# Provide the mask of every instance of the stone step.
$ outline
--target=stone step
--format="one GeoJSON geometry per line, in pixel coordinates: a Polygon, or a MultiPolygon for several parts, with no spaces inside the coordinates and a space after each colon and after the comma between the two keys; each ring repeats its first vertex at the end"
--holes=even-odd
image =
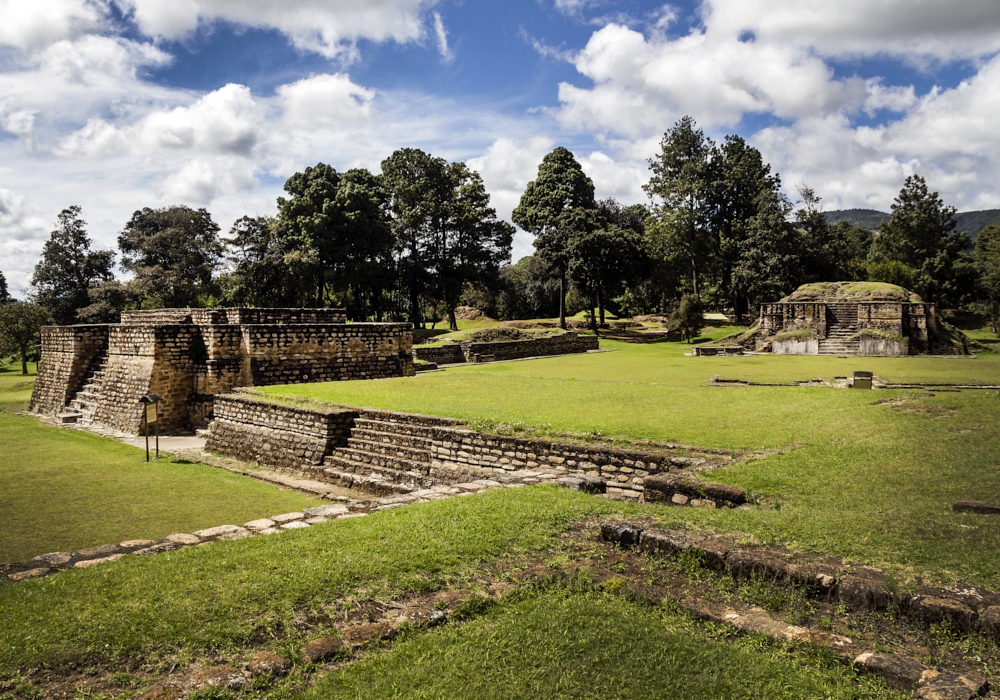
{"type": "Polygon", "coordinates": [[[355,420],[355,427],[360,429],[385,433],[422,437],[429,438],[433,438],[438,430],[444,427],[446,428],[451,426],[442,426],[434,427],[401,422],[393,421],[386,421],[369,418],[360,417],[355,420]]]}
{"type": "Polygon", "coordinates": [[[77,424],[78,420],[82,417],[82,414],[78,412],[65,412],[55,415],[60,424],[66,425],[69,424],[77,424]]]}
{"type": "Polygon", "coordinates": [[[396,469],[369,464],[364,464],[348,460],[334,458],[324,463],[323,467],[319,468],[324,474],[330,469],[339,473],[347,473],[367,477],[384,482],[414,486],[424,488],[439,483],[437,479],[432,478],[429,474],[415,471],[403,472],[396,469]]]}
{"type": "Polygon", "coordinates": [[[430,465],[422,462],[349,448],[339,448],[324,460],[325,464],[342,468],[367,468],[378,467],[403,473],[412,472],[425,475],[429,473],[430,465]]]}
{"type": "Polygon", "coordinates": [[[375,443],[385,443],[426,450],[430,450],[434,442],[431,438],[390,432],[384,432],[359,428],[356,427],[351,430],[351,437],[375,443]]]}
{"type": "Polygon", "coordinates": [[[381,496],[397,494],[407,494],[421,489],[415,486],[382,480],[368,476],[347,472],[341,472],[333,468],[323,469],[322,476],[323,480],[335,485],[358,490],[363,492],[381,496]]]}
{"type": "Polygon", "coordinates": [[[428,445],[416,448],[385,441],[378,441],[351,436],[348,440],[348,447],[355,450],[411,460],[428,464],[433,458],[428,445]]]}

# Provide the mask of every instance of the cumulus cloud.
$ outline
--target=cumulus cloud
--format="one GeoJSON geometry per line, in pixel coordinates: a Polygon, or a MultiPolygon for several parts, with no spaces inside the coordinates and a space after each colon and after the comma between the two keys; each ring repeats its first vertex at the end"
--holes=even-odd
{"type": "Polygon", "coordinates": [[[198,28],[199,24],[226,21],[244,26],[276,29],[289,37],[297,47],[332,57],[354,54],[354,43],[362,38],[378,41],[392,40],[402,42],[419,40],[424,34],[423,15],[437,0],[309,0],[114,0],[120,7],[131,13],[140,30],[149,36],[179,39],[198,28]]]}
{"type": "Polygon", "coordinates": [[[27,51],[40,50],[58,41],[75,38],[87,32],[99,29],[104,22],[104,13],[99,3],[86,0],[46,0],[42,1],[0,0],[0,16],[3,20],[0,24],[0,45],[10,46],[27,51]]]}
{"type": "Polygon", "coordinates": [[[363,121],[371,115],[371,106],[376,91],[355,84],[347,74],[337,73],[314,76],[278,87],[277,96],[282,105],[285,123],[301,127],[330,126],[349,121],[363,121]]]}
{"type": "Polygon", "coordinates": [[[217,158],[197,158],[188,162],[176,172],[167,176],[158,188],[167,199],[202,204],[208,204],[220,195],[251,191],[257,188],[259,183],[254,174],[256,167],[250,159],[236,157],[219,157],[217,158]]]}

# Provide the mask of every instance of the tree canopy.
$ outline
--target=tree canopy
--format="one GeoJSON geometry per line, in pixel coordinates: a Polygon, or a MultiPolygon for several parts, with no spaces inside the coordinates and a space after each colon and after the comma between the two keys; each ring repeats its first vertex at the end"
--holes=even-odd
{"type": "Polygon", "coordinates": [[[34,300],[47,309],[57,324],[66,325],[79,322],[77,310],[89,304],[89,290],[106,281],[113,279],[114,251],[90,251],[91,242],[86,231],[86,222],[80,218],[81,207],[74,205],[63,210],[58,216],[58,224],[43,248],[42,257],[35,268],[31,283],[34,288],[34,300]]]}
{"type": "Polygon", "coordinates": [[[0,354],[5,355],[18,354],[22,367],[22,374],[28,374],[27,366],[29,355],[37,353],[40,343],[40,330],[42,326],[49,324],[52,320],[48,310],[38,304],[27,302],[15,301],[0,305],[0,354]]]}

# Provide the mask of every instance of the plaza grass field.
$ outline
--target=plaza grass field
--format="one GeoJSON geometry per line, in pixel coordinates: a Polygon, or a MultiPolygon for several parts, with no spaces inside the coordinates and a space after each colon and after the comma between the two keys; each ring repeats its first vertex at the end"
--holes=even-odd
{"type": "Polygon", "coordinates": [[[951,512],[953,500],[1000,501],[1000,392],[979,390],[957,392],[871,391],[800,387],[711,387],[707,382],[712,375],[771,383],[849,375],[855,370],[870,370],[888,381],[975,384],[1000,384],[1000,354],[986,352],[978,357],[839,358],[794,356],[684,357],[690,346],[683,343],[632,344],[602,340],[603,353],[453,368],[409,378],[367,382],[345,382],[268,388],[268,393],[354,405],[458,417],[476,424],[524,424],[543,434],[569,432],[723,448],[767,451],[766,455],[711,474],[711,478],[743,486],[760,498],[760,507],[750,510],[663,509],[662,522],[747,534],[765,543],[782,543],[896,569],[903,579],[914,572],[1000,588],[1000,564],[994,555],[1000,545],[1000,519],[951,512]]]}
{"type": "MultiPolygon", "coordinates": [[[[613,502],[549,486],[497,491],[412,506],[271,536],[219,543],[151,557],[123,559],[103,566],[15,584],[0,584],[0,678],[22,679],[25,668],[112,668],[122,658],[164,668],[207,656],[240,664],[246,644],[256,641],[300,661],[299,645],[325,631],[323,625],[303,630],[301,620],[333,617],[353,595],[382,601],[443,586],[474,587],[488,567],[509,572],[560,547],[558,533],[586,516],[608,518],[651,513],[655,507],[613,502]]],[[[722,642],[726,634],[693,622],[687,616],[593,589],[571,586],[526,590],[462,627],[408,634],[388,652],[368,654],[360,664],[345,666],[308,695],[312,698],[438,697],[569,698],[600,697],[725,698],[901,698],[875,679],[858,677],[823,654],[754,637],[722,642]]],[[[301,668],[271,690],[239,696],[289,698],[302,686],[301,668]]],[[[238,697],[222,692],[212,698],[238,697]]]]}
{"type": "Polygon", "coordinates": [[[227,523],[235,523],[315,505],[320,501],[204,465],[167,457],[146,465],[144,451],[98,435],[43,425],[36,418],[14,415],[27,409],[34,377],[22,377],[19,367],[0,369],[0,510],[4,521],[0,531],[0,562],[24,561],[45,552],[66,551],[131,539],[158,538],[173,532],[186,532],[227,523]]]}

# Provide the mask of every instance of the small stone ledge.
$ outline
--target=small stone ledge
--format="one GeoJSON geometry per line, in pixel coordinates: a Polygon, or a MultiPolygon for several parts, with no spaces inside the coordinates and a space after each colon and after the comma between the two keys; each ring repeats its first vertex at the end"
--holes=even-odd
{"type": "Polygon", "coordinates": [[[881,572],[869,567],[854,565],[832,556],[794,552],[782,548],[741,547],[724,537],[697,535],[685,532],[644,528],[627,523],[602,523],[600,533],[602,540],[664,556],[672,556],[684,552],[692,552],[702,557],[705,565],[718,571],[726,571],[739,578],[757,577],[802,586],[814,597],[842,602],[855,611],[889,611],[898,616],[908,615],[927,625],[948,621],[961,633],[977,632],[1000,641],[1000,593],[963,585],[949,589],[920,584],[911,592],[889,584],[881,572]]]}

